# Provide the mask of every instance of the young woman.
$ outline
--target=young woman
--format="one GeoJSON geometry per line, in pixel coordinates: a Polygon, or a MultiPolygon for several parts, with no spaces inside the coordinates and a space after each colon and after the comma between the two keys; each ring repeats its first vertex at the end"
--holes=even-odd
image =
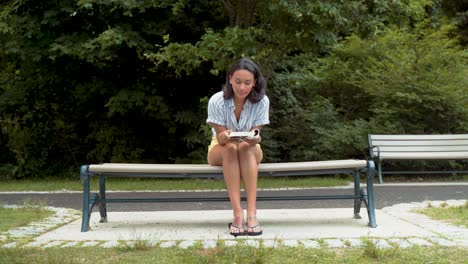
{"type": "Polygon", "coordinates": [[[222,91],[215,94],[210,98],[208,105],[208,114],[207,123],[212,126],[213,137],[208,152],[208,164],[216,166],[222,166],[225,180],[234,216],[233,222],[229,224],[229,233],[234,236],[248,235],[253,236],[262,234],[262,229],[257,219],[256,210],[258,166],[264,156],[259,144],[261,140],[260,132],[253,138],[236,139],[230,138],[230,133],[236,131],[249,131],[256,130],[261,131],[262,126],[269,123],[269,98],[265,95],[266,87],[266,82],[259,68],[252,60],[244,58],[233,64],[227,75],[227,79],[222,91]],[[247,199],[247,221],[244,223],[244,213],[241,202],[241,179],[245,188],[247,199]]]}

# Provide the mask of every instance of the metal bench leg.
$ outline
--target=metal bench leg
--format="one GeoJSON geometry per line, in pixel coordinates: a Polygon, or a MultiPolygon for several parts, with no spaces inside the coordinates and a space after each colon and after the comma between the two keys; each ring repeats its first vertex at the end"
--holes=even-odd
{"type": "Polygon", "coordinates": [[[89,224],[91,212],[90,197],[90,176],[88,172],[88,165],[83,165],[85,166],[81,166],[80,177],[83,183],[83,204],[82,217],[82,221],[81,232],[87,232],[89,229],[89,224]]]}
{"type": "Polygon", "coordinates": [[[380,159],[378,162],[378,175],[380,184],[384,183],[383,182],[382,173],[382,163],[380,159]]]}
{"type": "Polygon", "coordinates": [[[106,223],[107,221],[107,212],[105,198],[106,200],[106,191],[105,180],[105,176],[101,175],[100,174],[99,189],[99,197],[97,197],[98,199],[98,206],[100,214],[101,220],[100,218],[100,223],[106,223]],[[104,202],[102,201],[103,199],[104,201],[104,202]]]}
{"type": "Polygon", "coordinates": [[[367,182],[367,188],[366,201],[367,201],[366,205],[369,218],[369,226],[373,228],[377,227],[375,214],[374,195],[373,184],[373,180],[375,173],[375,165],[373,161],[368,161],[367,182]]]}
{"type": "MultiPolygon", "coordinates": [[[[358,171],[356,171],[353,173],[354,177],[354,194],[356,197],[360,195],[360,172],[358,171]]],[[[361,219],[360,212],[362,200],[359,198],[355,198],[354,201],[354,218],[357,219],[361,219]]]]}

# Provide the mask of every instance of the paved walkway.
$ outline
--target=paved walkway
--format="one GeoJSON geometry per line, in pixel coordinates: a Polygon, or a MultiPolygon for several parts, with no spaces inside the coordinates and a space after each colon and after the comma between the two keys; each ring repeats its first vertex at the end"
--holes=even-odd
{"type": "Polygon", "coordinates": [[[376,210],[377,228],[367,227],[368,217],[364,207],[361,211],[361,219],[353,219],[353,208],[301,209],[267,209],[258,211],[258,216],[263,226],[264,234],[258,237],[242,237],[234,238],[228,234],[227,222],[232,218],[231,210],[177,211],[143,212],[108,212],[109,223],[99,223],[99,212],[93,212],[91,219],[91,231],[80,233],[81,223],[80,212],[71,209],[57,208],[49,208],[55,211],[55,215],[42,222],[36,223],[0,234],[0,247],[56,247],[89,246],[114,247],[127,243],[144,242],[152,245],[162,247],[177,246],[183,248],[198,245],[208,248],[214,247],[220,243],[231,245],[243,243],[253,246],[301,246],[314,248],[329,247],[359,247],[367,240],[381,248],[396,247],[409,247],[413,245],[428,246],[434,245],[468,247],[468,228],[458,227],[441,222],[413,212],[414,209],[445,204],[452,206],[460,206],[465,204],[468,200],[450,200],[400,204],[376,210]]]}

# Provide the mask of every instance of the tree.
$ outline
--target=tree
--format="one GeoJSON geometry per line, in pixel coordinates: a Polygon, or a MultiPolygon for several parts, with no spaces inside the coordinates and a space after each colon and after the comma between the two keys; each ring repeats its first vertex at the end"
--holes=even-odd
{"type": "Polygon", "coordinates": [[[460,37],[460,41],[462,45],[467,46],[468,44],[468,0],[441,0],[441,6],[444,12],[457,26],[457,33],[460,37]]]}
{"type": "MultiPolygon", "coordinates": [[[[215,28],[224,22],[224,18],[212,12],[221,8],[216,2],[202,1],[191,3],[184,1],[54,1],[39,2],[14,0],[1,3],[0,30],[1,56],[6,67],[2,68],[2,83],[0,89],[0,108],[3,134],[19,168],[18,175],[32,175],[50,168],[55,164],[65,167],[93,162],[112,161],[134,161],[173,162],[191,155],[198,161],[204,141],[192,132],[200,121],[200,97],[206,93],[202,90],[193,89],[189,84],[203,80],[200,76],[180,80],[170,71],[163,68],[153,69],[145,57],[145,52],[157,50],[164,42],[164,38],[170,31],[173,39],[180,41],[193,41],[206,26],[215,28]]],[[[203,82],[208,85],[213,81],[203,82]]]]}
{"type": "MultiPolygon", "coordinates": [[[[284,161],[364,156],[365,140],[362,135],[385,117],[376,103],[395,97],[370,97],[372,90],[369,82],[385,72],[382,68],[374,72],[364,66],[384,55],[393,59],[391,50],[366,49],[362,61],[345,52],[341,46],[357,45],[353,39],[372,44],[390,29],[414,29],[422,21],[431,20],[433,28],[447,23],[438,0],[403,1],[281,0],[233,0],[213,1],[161,0],[157,1],[135,0],[26,1],[11,0],[0,3],[0,108],[2,155],[4,162],[17,164],[17,175],[29,176],[41,171],[47,174],[71,167],[74,172],[79,164],[101,162],[206,162],[206,146],[210,139],[209,128],[205,123],[207,98],[220,89],[224,81],[226,68],[239,57],[250,57],[260,64],[269,82],[268,94],[271,100],[271,125],[264,130],[265,161],[284,161]],[[356,70],[348,63],[354,63],[363,72],[375,74],[369,79],[350,78],[346,71],[356,70]],[[343,54],[353,57],[348,61],[343,54]],[[341,64],[332,64],[336,58],[341,64]]],[[[397,113],[389,116],[400,120],[385,126],[395,130],[414,124],[403,109],[393,108],[397,113]]],[[[457,119],[455,110],[443,105],[451,114],[451,132],[465,127],[462,110],[457,119]]],[[[433,56],[427,58],[435,63],[444,62],[433,56]]],[[[395,80],[386,79],[389,90],[395,80]]],[[[430,97],[436,97],[438,86],[430,97]]],[[[449,73],[443,76],[450,81],[449,73]]]]}
{"type": "MultiPolygon", "coordinates": [[[[265,158],[269,161],[282,161],[326,158],[365,155],[365,139],[358,140],[350,148],[323,147],[325,140],[329,140],[330,131],[340,131],[342,139],[346,139],[350,145],[351,140],[361,138],[363,130],[354,136],[349,135],[363,124],[362,119],[370,117],[356,103],[354,96],[355,88],[345,91],[337,89],[324,89],[319,92],[310,92],[315,89],[305,85],[319,85],[318,79],[322,78],[315,69],[323,63],[319,58],[325,58],[334,52],[334,48],[349,36],[353,35],[364,38],[371,38],[390,27],[411,27],[414,23],[425,20],[429,15],[426,10],[434,5],[432,1],[417,1],[410,4],[403,1],[276,1],[255,1],[255,10],[248,13],[255,14],[254,20],[248,15],[245,23],[237,23],[237,17],[234,12],[228,12],[236,9],[233,1],[224,1],[232,26],[219,31],[208,29],[196,44],[170,41],[157,53],[148,54],[147,58],[153,61],[157,67],[164,64],[175,70],[179,76],[189,75],[205,62],[212,62],[211,73],[217,76],[226,71],[226,67],[235,59],[246,56],[255,60],[261,65],[269,81],[268,95],[272,98],[271,126],[265,128],[264,133],[269,140],[264,141],[265,158]],[[329,98],[330,93],[334,93],[334,98],[329,98]],[[311,79],[316,83],[310,84],[311,79]],[[342,102],[335,101],[340,98],[342,102]]],[[[335,75],[331,82],[340,83],[335,75]]]]}

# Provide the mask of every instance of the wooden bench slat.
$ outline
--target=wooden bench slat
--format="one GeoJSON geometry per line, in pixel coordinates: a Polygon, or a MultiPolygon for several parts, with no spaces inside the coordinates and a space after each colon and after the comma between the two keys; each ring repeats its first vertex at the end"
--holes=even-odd
{"type": "MultiPolygon", "coordinates": [[[[380,151],[380,155],[381,155],[385,152],[458,152],[467,152],[467,156],[468,154],[468,145],[466,146],[381,146],[377,149],[380,151]]],[[[378,155],[377,154],[378,152],[376,148],[374,148],[374,154],[378,155]]]]}
{"type": "Polygon", "coordinates": [[[200,173],[222,173],[222,168],[215,166],[211,166],[207,164],[139,164],[117,163],[103,163],[105,164],[91,165],[89,167],[89,172],[104,173],[118,172],[121,173],[191,173],[195,174],[200,173]]]}
{"type": "Polygon", "coordinates": [[[380,154],[380,160],[391,160],[389,159],[395,160],[416,159],[449,160],[463,160],[468,158],[468,152],[385,152],[380,154]]]}
{"type": "MultiPolygon", "coordinates": [[[[183,173],[191,174],[214,173],[222,173],[222,166],[211,166],[207,164],[146,164],[112,163],[105,163],[101,164],[90,165],[88,169],[90,172],[101,173],[110,173],[114,172],[123,173],[183,173]]],[[[367,160],[330,160],[328,161],[294,162],[282,163],[261,163],[259,166],[259,172],[280,172],[291,171],[314,170],[348,169],[357,168],[363,168],[367,166],[367,160]]]]}
{"type": "Polygon", "coordinates": [[[369,135],[369,136],[372,141],[377,140],[395,140],[399,141],[406,140],[467,140],[468,138],[468,134],[453,134],[447,135],[443,134],[425,135],[385,135],[371,134],[373,135],[369,135]]]}
{"type": "Polygon", "coordinates": [[[413,140],[398,141],[394,140],[372,140],[372,145],[379,146],[468,146],[468,140],[436,140],[432,141],[428,140],[421,140],[417,141],[413,140]]]}
{"type": "Polygon", "coordinates": [[[327,161],[322,161],[300,162],[276,163],[261,163],[259,166],[259,172],[279,171],[277,172],[286,171],[290,171],[313,170],[323,170],[342,169],[363,168],[367,166],[367,160],[329,160],[327,161]]]}

